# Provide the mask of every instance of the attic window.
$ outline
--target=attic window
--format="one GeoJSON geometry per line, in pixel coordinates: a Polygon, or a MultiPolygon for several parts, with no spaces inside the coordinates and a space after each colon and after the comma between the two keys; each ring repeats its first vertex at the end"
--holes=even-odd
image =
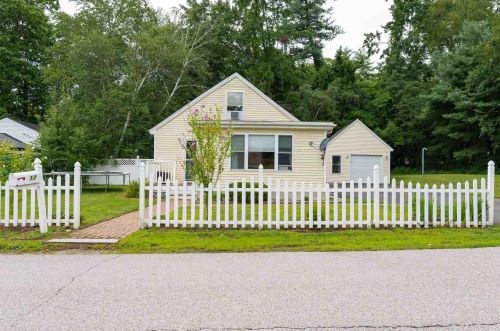
{"type": "Polygon", "coordinates": [[[228,112],[237,111],[243,111],[243,92],[228,92],[227,95],[227,110],[228,112]]]}

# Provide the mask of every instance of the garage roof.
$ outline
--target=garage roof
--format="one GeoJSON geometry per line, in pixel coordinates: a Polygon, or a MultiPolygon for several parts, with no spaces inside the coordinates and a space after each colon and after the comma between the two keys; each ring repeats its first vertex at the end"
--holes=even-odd
{"type": "Polygon", "coordinates": [[[373,136],[384,145],[391,151],[394,149],[390,146],[376,134],[369,128],[361,121],[361,120],[357,119],[351,123],[347,126],[339,130],[335,133],[329,138],[329,143],[337,139],[343,134],[356,124],[358,123],[359,124],[367,130],[373,136]]]}

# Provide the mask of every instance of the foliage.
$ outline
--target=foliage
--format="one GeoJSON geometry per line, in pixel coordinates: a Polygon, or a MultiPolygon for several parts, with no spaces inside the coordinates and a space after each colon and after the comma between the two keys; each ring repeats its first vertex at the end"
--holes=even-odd
{"type": "Polygon", "coordinates": [[[218,181],[223,170],[224,164],[226,160],[230,155],[232,130],[230,125],[223,127],[220,109],[213,110],[203,110],[194,109],[189,113],[187,121],[190,133],[180,142],[191,162],[185,164],[186,171],[189,171],[194,181],[198,183],[206,186],[211,183],[215,185],[218,181]]]}
{"type": "Polygon", "coordinates": [[[4,113],[23,120],[37,120],[43,117],[47,99],[46,85],[43,81],[41,69],[49,61],[48,50],[53,41],[52,28],[46,13],[54,12],[58,7],[58,0],[37,0],[33,1],[17,0],[2,0],[0,7],[0,117],[4,113]]]}
{"type": "Polygon", "coordinates": [[[500,101],[498,97],[500,93],[500,57],[497,51],[490,51],[500,45],[500,38],[493,35],[491,29],[486,22],[466,22],[457,40],[456,45],[452,51],[437,53],[434,59],[436,70],[437,82],[429,95],[429,109],[427,116],[434,124],[432,145],[429,151],[433,155],[448,155],[452,157],[451,164],[472,167],[484,166],[490,158],[500,162],[500,101]]]}
{"type": "Polygon", "coordinates": [[[140,185],[138,181],[134,180],[135,181],[132,181],[125,187],[124,192],[124,196],[127,198],[139,198],[140,189],[140,185]]]}
{"type": "Polygon", "coordinates": [[[4,141],[0,141],[0,182],[4,182],[7,181],[10,173],[17,172],[28,171],[33,170],[34,167],[33,162],[35,158],[33,150],[31,146],[27,146],[25,150],[21,151],[17,150],[15,146],[9,143],[4,141]]]}
{"type": "Polygon", "coordinates": [[[500,30],[498,0],[394,0],[390,8],[391,20],[382,28],[388,41],[383,43],[381,30],[366,34],[365,47],[359,50],[339,48],[333,58],[326,58],[323,53],[326,42],[334,39],[342,30],[332,18],[335,4],[329,9],[325,0],[265,0],[231,1],[187,0],[186,4],[165,12],[156,11],[146,0],[76,0],[77,12],[72,16],[58,11],[58,2],[54,0],[4,0],[0,9],[0,115],[42,123],[41,138],[45,167],[56,170],[67,170],[78,159],[86,169],[114,157],[152,156],[153,142],[148,130],[208,88],[237,71],[301,120],[332,121],[342,128],[358,117],[393,147],[391,165],[419,167],[421,147],[429,148],[428,163],[435,169],[477,168],[488,158],[498,161],[499,135],[498,87],[500,30]],[[377,52],[381,55],[377,65],[370,61],[377,52]]]}

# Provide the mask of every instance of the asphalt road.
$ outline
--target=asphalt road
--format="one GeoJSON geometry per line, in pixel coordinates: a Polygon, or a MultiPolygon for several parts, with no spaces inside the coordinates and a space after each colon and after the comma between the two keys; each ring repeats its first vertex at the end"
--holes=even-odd
{"type": "Polygon", "coordinates": [[[159,255],[20,255],[0,256],[0,323],[2,330],[145,330],[278,329],[391,329],[400,330],[422,328],[435,329],[500,330],[500,248],[480,249],[376,252],[199,254],[159,255]]]}

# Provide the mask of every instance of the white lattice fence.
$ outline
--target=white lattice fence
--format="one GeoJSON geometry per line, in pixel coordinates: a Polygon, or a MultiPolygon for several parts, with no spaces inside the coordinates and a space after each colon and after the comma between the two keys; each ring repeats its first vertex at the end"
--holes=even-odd
{"type": "Polygon", "coordinates": [[[373,179],[367,177],[366,186],[362,181],[335,183],[333,187],[275,180],[270,177],[264,178],[261,167],[257,177],[239,181],[219,183],[215,186],[189,185],[185,182],[180,185],[174,181],[149,178],[146,186],[145,165],[141,165],[139,219],[141,226],[148,227],[157,226],[225,228],[324,228],[417,227],[422,228],[447,226],[452,227],[483,227],[493,224],[494,212],[494,164],[491,160],[488,166],[488,177],[478,181],[436,186],[391,181],[386,178],[379,184],[379,169],[375,165],[373,179]]]}

